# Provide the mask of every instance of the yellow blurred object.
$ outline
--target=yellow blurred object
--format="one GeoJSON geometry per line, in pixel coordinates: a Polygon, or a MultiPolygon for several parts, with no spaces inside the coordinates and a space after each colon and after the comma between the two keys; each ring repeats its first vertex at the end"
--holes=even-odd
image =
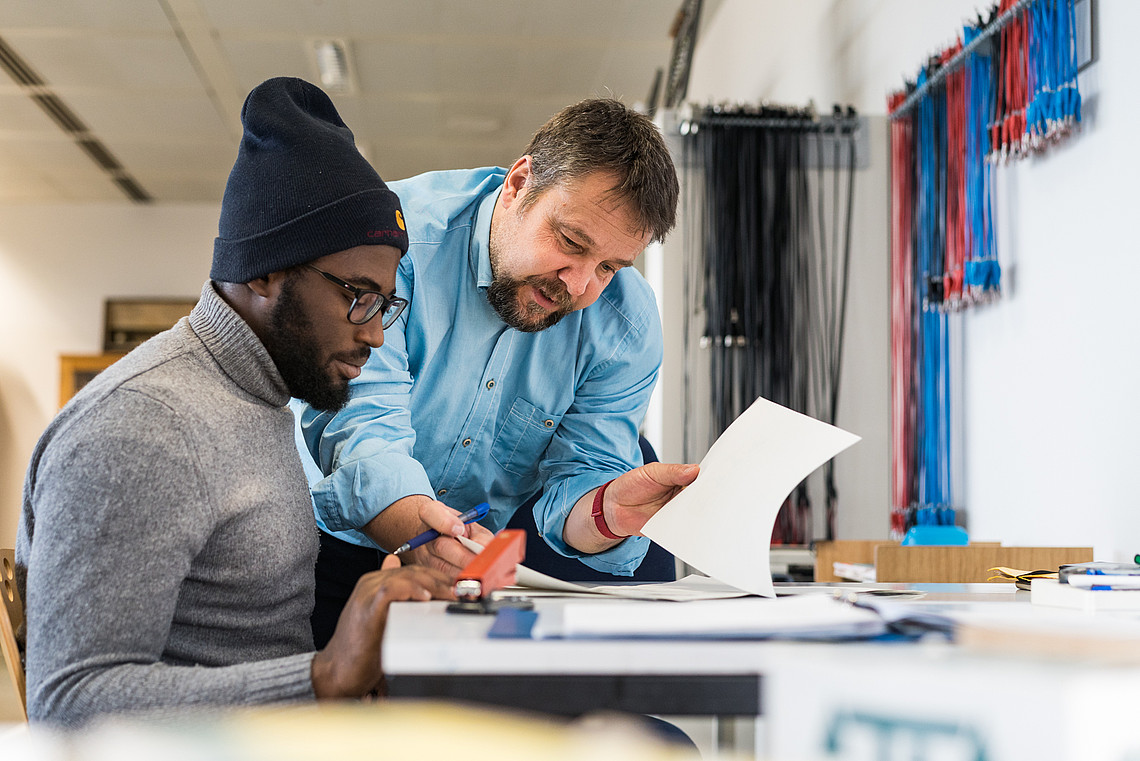
{"type": "Polygon", "coordinates": [[[193,713],[170,721],[168,716],[157,722],[123,719],[108,720],[72,738],[76,759],[95,758],[104,750],[115,748],[118,757],[161,758],[163,753],[177,748],[179,760],[242,761],[314,761],[332,758],[461,758],[465,761],[580,761],[696,761],[700,754],[664,742],[652,736],[629,718],[609,714],[561,724],[557,719],[464,704],[413,700],[389,700],[376,703],[324,703],[293,707],[246,709],[217,713],[193,713]]]}
{"type": "Polygon", "coordinates": [[[996,575],[989,577],[986,581],[1014,581],[1018,589],[1029,590],[1031,581],[1036,578],[1058,579],[1058,571],[1039,570],[1033,571],[1026,571],[1000,566],[986,569],[991,572],[996,572],[996,575]]]}

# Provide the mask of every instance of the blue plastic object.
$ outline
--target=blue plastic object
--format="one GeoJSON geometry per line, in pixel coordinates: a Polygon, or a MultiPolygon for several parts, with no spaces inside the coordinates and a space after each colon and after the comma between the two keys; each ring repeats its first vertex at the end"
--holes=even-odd
{"type": "Polygon", "coordinates": [[[953,525],[917,525],[909,529],[901,542],[901,546],[963,546],[968,545],[968,533],[964,528],[953,525]]]}

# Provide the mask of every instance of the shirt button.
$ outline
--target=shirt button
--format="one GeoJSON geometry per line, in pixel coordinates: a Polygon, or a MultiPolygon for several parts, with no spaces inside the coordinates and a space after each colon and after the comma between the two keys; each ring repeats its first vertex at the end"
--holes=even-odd
{"type": "Polygon", "coordinates": [[[440,496],[443,496],[449,491],[445,488],[438,490],[437,494],[440,496]]]}
{"type": "Polygon", "coordinates": [[[495,385],[495,381],[496,380],[492,379],[487,381],[486,386],[487,390],[492,389],[495,385]]]}
{"type": "Polygon", "coordinates": [[[548,428],[550,428],[554,427],[554,421],[550,419],[548,419],[544,421],[544,426],[548,428]]]}
{"type": "Polygon", "coordinates": [[[472,439],[471,438],[467,438],[462,442],[462,446],[466,448],[467,447],[472,443],[472,439]]]}

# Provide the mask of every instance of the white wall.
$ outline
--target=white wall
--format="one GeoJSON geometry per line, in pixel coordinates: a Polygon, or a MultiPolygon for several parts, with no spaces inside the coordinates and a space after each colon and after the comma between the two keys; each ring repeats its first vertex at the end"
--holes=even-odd
{"type": "MultiPolygon", "coordinates": [[[[836,472],[839,500],[835,532],[839,538],[882,538],[888,533],[889,442],[889,302],[887,126],[883,108],[859,109],[879,116],[869,118],[870,166],[856,172],[848,314],[837,425],[863,436],[862,441],[836,459],[836,472]]],[[[853,103],[851,97],[838,95],[827,72],[840,67],[829,4],[817,2],[725,2],[707,22],[694,57],[687,99],[696,103],[771,101],[801,106],[813,99],[821,111],[830,112],[832,102],[853,103]],[[819,40],[819,44],[805,44],[805,40],[819,40]]],[[[682,431],[681,325],[683,234],[674,234],[666,246],[665,331],[667,342],[662,380],[663,409],[670,412],[664,421],[665,459],[680,459],[682,431]]],[[[814,537],[823,537],[824,498],[821,489],[812,487],[814,537]]]]}
{"type": "MultiPolygon", "coordinates": [[[[1140,48],[1129,37],[1140,25],[1140,4],[1118,0],[1099,1],[1099,60],[1081,77],[1085,101],[1084,133],[1060,150],[998,171],[999,248],[1004,267],[1005,297],[1000,303],[971,311],[963,321],[964,456],[956,465],[966,484],[957,497],[968,512],[972,537],[1014,544],[1093,544],[1098,559],[1130,559],[1140,548],[1140,511],[1131,469],[1140,458],[1135,430],[1140,423],[1140,403],[1132,390],[1140,378],[1133,301],[1140,270],[1135,241],[1136,172],[1135,125],[1140,122],[1140,103],[1128,78],[1140,69],[1140,48]]],[[[951,41],[979,4],[971,0],[724,0],[697,46],[689,92],[693,100],[770,100],[800,105],[811,98],[823,108],[834,102],[852,103],[863,114],[884,114],[886,93],[917,73],[919,62],[951,41]]],[[[888,344],[877,314],[863,324],[870,332],[853,331],[846,362],[886,362],[878,350],[888,344]]],[[[889,498],[874,484],[872,512],[857,527],[840,521],[841,537],[884,535],[889,498]]],[[[841,413],[863,405],[876,410],[887,387],[859,399],[844,388],[841,413]]],[[[876,449],[874,472],[887,469],[887,446],[877,437],[856,446],[876,449]]],[[[865,220],[868,226],[887,225],[885,206],[865,220]]],[[[861,249],[861,255],[881,260],[885,278],[886,243],[879,252],[861,249]]],[[[853,488],[840,485],[845,502],[853,488]]],[[[861,422],[847,426],[861,433],[861,422]]]]}
{"type": "Polygon", "coordinates": [[[0,546],[14,546],[24,471],[37,438],[59,408],[59,354],[99,353],[102,349],[103,305],[106,297],[154,296],[196,298],[208,275],[218,215],[217,204],[137,206],[122,204],[0,206],[0,335],[3,341],[0,357],[0,546]]]}

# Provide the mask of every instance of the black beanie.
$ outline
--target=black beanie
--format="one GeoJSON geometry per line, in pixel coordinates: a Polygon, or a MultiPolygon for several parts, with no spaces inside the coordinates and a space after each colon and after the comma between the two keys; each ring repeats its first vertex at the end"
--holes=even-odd
{"type": "Polygon", "coordinates": [[[352,133],[342,121],[329,97],[317,87],[297,78],[273,78],[256,87],[246,98],[241,114],[244,131],[237,158],[225,188],[210,277],[216,281],[242,283],[360,245],[390,245],[405,253],[409,244],[399,200],[357,150],[352,133]]]}

